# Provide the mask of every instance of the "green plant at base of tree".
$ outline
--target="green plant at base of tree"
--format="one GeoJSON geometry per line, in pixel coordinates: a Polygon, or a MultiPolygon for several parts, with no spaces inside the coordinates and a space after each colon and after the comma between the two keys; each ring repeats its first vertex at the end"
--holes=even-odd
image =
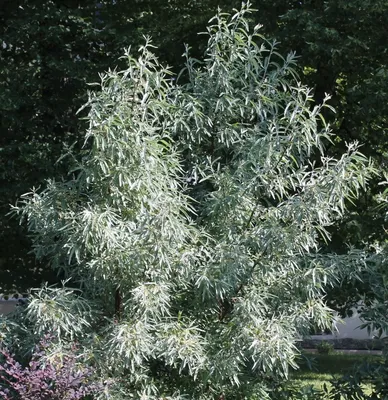
{"type": "Polygon", "coordinates": [[[332,353],[334,349],[333,344],[330,343],[325,341],[321,341],[317,347],[317,350],[319,354],[328,354],[332,353]]]}
{"type": "Polygon", "coordinates": [[[112,381],[110,398],[227,399],[246,397],[269,398],[267,380],[287,377],[289,367],[295,367],[296,340],[314,324],[323,328],[331,326],[332,314],[323,301],[324,288],[347,276],[355,277],[370,266],[364,254],[353,249],[342,255],[320,253],[319,242],[331,239],[326,229],[343,215],[347,201],[356,198],[376,171],[353,143],[339,159],[325,157],[323,148],[332,135],[321,114],[324,104],[312,108],[311,90],[299,84],[293,70],[294,56],[283,57],[276,52],[276,43],[269,42],[260,33],[260,27],[249,28],[247,16],[251,11],[249,4],[233,15],[217,14],[208,29],[208,45],[202,61],[194,60],[187,51],[186,68],[176,83],[154,55],[149,41],[140,49],[138,58],[126,51],[127,69],[102,74],[98,92],[91,92],[87,103],[89,127],[85,139],[87,151],[71,172],[68,181],[50,181],[44,191],[26,194],[14,211],[26,222],[32,238],[35,256],[66,276],[69,280],[58,288],[46,287],[32,292],[28,306],[16,316],[16,327],[9,322],[4,340],[22,351],[31,350],[31,344],[47,333],[55,334],[59,346],[76,339],[83,350],[83,359],[112,381]]]}

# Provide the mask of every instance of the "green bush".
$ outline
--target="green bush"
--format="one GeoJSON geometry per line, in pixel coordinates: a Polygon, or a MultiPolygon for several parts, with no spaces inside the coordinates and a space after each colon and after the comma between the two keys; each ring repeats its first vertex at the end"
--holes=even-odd
{"type": "Polygon", "coordinates": [[[334,348],[333,344],[330,343],[326,341],[321,341],[321,343],[317,346],[317,350],[319,354],[329,354],[333,352],[334,348]]]}

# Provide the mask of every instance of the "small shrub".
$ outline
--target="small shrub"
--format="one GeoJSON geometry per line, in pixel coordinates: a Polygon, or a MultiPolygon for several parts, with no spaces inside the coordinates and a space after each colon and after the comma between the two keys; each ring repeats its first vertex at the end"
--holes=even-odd
{"type": "Polygon", "coordinates": [[[317,346],[317,350],[319,354],[329,354],[333,352],[334,348],[334,347],[331,343],[324,341],[323,341],[317,346]]]}
{"type": "Polygon", "coordinates": [[[47,358],[47,350],[49,346],[47,339],[44,339],[39,345],[33,355],[27,367],[22,366],[7,349],[1,349],[0,353],[3,359],[0,363],[0,395],[3,400],[78,400],[102,390],[102,385],[91,382],[92,371],[88,368],[84,367],[79,367],[76,362],[76,356],[73,354],[68,354],[51,358],[47,358]]]}

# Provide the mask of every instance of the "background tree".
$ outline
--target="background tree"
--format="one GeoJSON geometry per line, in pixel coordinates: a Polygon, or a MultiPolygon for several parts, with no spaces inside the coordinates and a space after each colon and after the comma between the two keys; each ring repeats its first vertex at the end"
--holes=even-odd
{"type": "Polygon", "coordinates": [[[169,70],[160,65],[148,41],[137,58],[126,52],[127,69],[102,75],[99,91],[90,93],[85,155],[75,165],[67,181],[50,181],[46,189],[25,195],[23,204],[14,209],[27,222],[36,258],[46,261],[69,280],[60,288],[44,288],[32,293],[27,309],[18,313],[16,326],[6,322],[4,330],[11,346],[26,350],[45,333],[55,333],[59,347],[72,340],[79,340],[85,362],[93,364],[102,377],[114,377],[111,398],[124,398],[129,395],[152,399],[163,397],[181,399],[187,396],[202,399],[256,395],[267,399],[266,379],[287,376],[289,364],[295,367],[296,339],[313,325],[330,326],[333,317],[324,302],[324,286],[364,271],[369,265],[362,253],[354,251],[341,255],[319,252],[320,237],[331,240],[327,228],[345,213],[346,201],[357,196],[375,171],[354,144],[338,159],[324,156],[324,145],[332,136],[322,117],[324,104],[312,107],[313,98],[310,89],[298,83],[293,70],[295,56],[282,57],[276,50],[276,45],[263,38],[258,27],[248,27],[249,6],[232,16],[218,14],[208,29],[208,44],[201,62],[187,54],[186,68],[175,85],[169,70]]]}

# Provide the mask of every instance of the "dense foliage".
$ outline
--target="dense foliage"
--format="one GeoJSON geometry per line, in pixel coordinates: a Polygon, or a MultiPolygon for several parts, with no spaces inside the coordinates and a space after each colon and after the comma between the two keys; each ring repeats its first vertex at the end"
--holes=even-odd
{"type": "Polygon", "coordinates": [[[51,180],[43,191],[36,190],[23,196],[23,200],[14,210],[27,224],[37,259],[46,262],[68,279],[60,288],[46,287],[32,293],[27,308],[5,324],[5,341],[20,351],[31,351],[31,345],[48,332],[55,334],[61,347],[76,339],[80,344],[83,361],[94,365],[100,376],[113,379],[109,395],[113,400],[132,396],[153,399],[162,397],[180,399],[185,397],[201,399],[253,396],[263,399],[268,398],[268,377],[287,377],[289,366],[295,366],[296,340],[314,324],[324,327],[332,326],[331,310],[324,303],[325,288],[347,277],[356,277],[371,266],[363,253],[352,249],[342,255],[320,251],[321,242],[330,240],[329,227],[345,214],[347,201],[357,197],[375,171],[353,142],[338,159],[325,156],[325,148],[333,136],[322,115],[327,102],[314,106],[312,91],[298,82],[295,71],[295,57],[291,53],[284,59],[277,51],[277,44],[263,38],[258,25],[253,28],[248,23],[251,11],[248,4],[233,16],[220,13],[211,21],[205,53],[200,61],[186,51],[186,67],[177,78],[155,58],[149,39],[136,57],[131,49],[125,53],[126,70],[112,70],[102,75],[96,91],[89,93],[87,127],[82,158],[68,154],[73,166],[67,181],[51,180]]]}
{"type": "MultiPolygon", "coordinates": [[[[37,262],[28,252],[32,245],[15,220],[8,218],[9,204],[14,204],[17,198],[32,187],[45,187],[46,177],[60,177],[68,168],[67,160],[56,161],[65,148],[79,138],[79,133],[85,126],[82,121],[74,117],[74,112],[85,102],[86,82],[95,81],[98,72],[121,63],[111,64],[129,44],[138,47],[144,33],[152,35],[158,55],[178,70],[182,63],[183,41],[194,47],[191,52],[197,59],[206,43],[205,36],[196,36],[197,32],[203,31],[207,21],[219,5],[225,10],[240,6],[240,1],[229,0],[173,1],[129,1],[61,0],[57,1],[5,0],[0,11],[1,29],[0,114],[0,240],[1,246],[0,263],[1,291],[24,290],[45,280],[57,280],[47,269],[45,263],[37,262]]],[[[386,164],[387,111],[385,98],[387,93],[387,53],[385,49],[385,30],[388,7],[387,0],[363,0],[341,1],[305,0],[296,2],[262,0],[254,4],[260,11],[250,16],[250,20],[263,24],[263,32],[281,42],[278,46],[284,54],[291,49],[295,50],[299,58],[300,79],[311,87],[314,103],[321,104],[326,92],[332,96],[328,103],[336,107],[336,114],[323,110],[326,120],[332,122],[333,142],[327,146],[328,154],[339,156],[346,150],[346,143],[357,140],[363,143],[363,153],[376,159],[383,170],[386,164]]],[[[377,179],[365,194],[359,198],[342,219],[329,228],[334,240],[328,244],[328,251],[345,252],[349,243],[360,248],[385,240],[384,214],[376,205],[377,179]]],[[[327,300],[345,315],[357,301],[366,296],[368,304],[373,302],[375,281],[371,287],[369,275],[362,275],[363,283],[353,279],[343,281],[339,290],[333,290],[327,300]]]]}
{"type": "MultiPolygon", "coordinates": [[[[387,131],[388,127],[386,101],[388,91],[387,78],[388,55],[385,48],[385,31],[380,28],[386,25],[388,13],[388,0],[319,0],[285,1],[261,0],[255,4],[259,10],[257,18],[264,26],[265,32],[281,42],[282,49],[294,49],[299,57],[299,63],[303,69],[303,81],[314,89],[314,100],[319,104],[327,92],[331,97],[329,104],[336,108],[336,114],[325,113],[326,120],[331,122],[335,137],[332,145],[328,147],[328,154],[341,154],[349,141],[358,140],[363,144],[363,153],[374,158],[381,169],[386,171],[387,159],[387,131]]],[[[343,252],[348,244],[365,248],[385,241],[386,231],[384,214],[378,206],[376,195],[381,190],[378,179],[371,183],[367,193],[360,197],[350,209],[344,219],[332,227],[333,240],[329,245],[330,251],[343,252]]],[[[351,308],[361,300],[365,300],[369,304],[374,301],[374,285],[369,284],[370,276],[364,275],[360,281],[350,279],[342,282],[341,287],[331,292],[328,298],[329,304],[345,315],[352,312],[351,308]]]]}
{"type": "Polygon", "coordinates": [[[335,400],[341,400],[339,399],[350,400],[357,399],[357,400],[380,399],[386,399],[388,395],[387,372],[388,374],[388,362],[387,353],[385,356],[380,362],[365,362],[360,366],[356,366],[349,372],[339,379],[333,380],[329,398],[335,400]],[[364,388],[366,384],[372,385],[372,392],[367,394],[366,395],[364,388]]]}
{"type": "Polygon", "coordinates": [[[80,137],[78,133],[86,128],[83,121],[75,117],[75,113],[87,99],[87,82],[96,81],[99,72],[120,64],[117,60],[129,45],[138,47],[143,40],[143,33],[152,34],[155,42],[160,46],[159,54],[176,66],[183,64],[182,54],[184,41],[195,43],[197,32],[203,30],[209,18],[216,12],[217,2],[208,1],[185,2],[146,1],[44,0],[3,0],[0,9],[0,127],[1,131],[0,140],[0,293],[25,290],[46,280],[55,281],[43,263],[38,263],[29,253],[32,245],[16,221],[7,216],[10,204],[14,204],[19,196],[34,187],[45,187],[45,180],[49,177],[61,177],[68,168],[67,161],[57,162],[60,155],[80,137]]]}

